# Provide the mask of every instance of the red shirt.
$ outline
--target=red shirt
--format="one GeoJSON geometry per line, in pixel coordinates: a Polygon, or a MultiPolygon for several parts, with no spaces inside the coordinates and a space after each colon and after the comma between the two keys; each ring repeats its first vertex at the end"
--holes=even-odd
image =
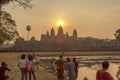
{"type": "Polygon", "coordinates": [[[0,80],[5,80],[5,72],[6,70],[10,71],[11,70],[6,67],[8,66],[4,66],[0,67],[0,80]]]}
{"type": "Polygon", "coordinates": [[[99,70],[96,75],[96,80],[113,80],[112,76],[107,72],[104,70],[99,70]]]}

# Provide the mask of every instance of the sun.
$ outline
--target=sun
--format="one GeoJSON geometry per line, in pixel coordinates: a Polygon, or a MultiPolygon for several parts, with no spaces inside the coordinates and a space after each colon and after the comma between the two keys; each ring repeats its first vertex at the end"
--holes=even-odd
{"type": "Polygon", "coordinates": [[[58,26],[63,26],[63,21],[58,21],[57,25],[58,23],[58,26]]]}

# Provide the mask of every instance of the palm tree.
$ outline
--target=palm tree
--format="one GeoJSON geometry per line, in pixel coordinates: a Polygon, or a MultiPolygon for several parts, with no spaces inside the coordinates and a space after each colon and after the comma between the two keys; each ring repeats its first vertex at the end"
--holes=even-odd
{"type": "Polygon", "coordinates": [[[28,32],[27,37],[27,41],[29,38],[29,31],[31,31],[31,26],[28,25],[26,28],[26,29],[28,32]]]}

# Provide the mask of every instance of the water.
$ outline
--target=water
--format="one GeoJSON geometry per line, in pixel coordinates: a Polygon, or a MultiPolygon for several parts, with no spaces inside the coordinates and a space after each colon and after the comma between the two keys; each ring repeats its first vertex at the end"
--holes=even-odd
{"type": "MultiPolygon", "coordinates": [[[[106,60],[110,63],[110,68],[109,66],[108,72],[113,76],[114,80],[118,80],[116,76],[116,75],[118,71],[118,66],[120,66],[120,55],[99,55],[87,56],[83,55],[85,56],[64,56],[64,60],[67,58],[65,57],[70,57],[71,58],[76,57],[78,61],[80,66],[79,69],[79,73],[78,80],[83,80],[84,78],[85,77],[86,77],[90,80],[96,80],[96,73],[100,66],[101,62],[102,62],[106,60]]],[[[47,57],[47,59],[58,59],[58,57],[47,57]]]]}
{"type": "MultiPolygon", "coordinates": [[[[85,77],[86,77],[90,80],[96,80],[96,74],[97,70],[95,68],[96,65],[92,66],[94,67],[80,67],[79,69],[79,73],[78,80],[83,80],[84,78],[85,77]]],[[[113,76],[114,80],[118,80],[116,76],[118,69],[119,64],[111,63],[110,64],[110,68],[109,66],[108,72],[113,76]]]]}
{"type": "Polygon", "coordinates": [[[117,72],[118,72],[118,68],[120,65],[120,55],[100,55],[102,56],[98,55],[100,56],[96,55],[94,56],[79,56],[79,60],[78,58],[79,62],[79,65],[83,67],[79,67],[79,73],[78,80],[83,80],[84,78],[85,77],[86,77],[90,80],[96,80],[96,72],[100,69],[101,65],[100,67],[101,63],[102,62],[106,60],[110,63],[110,68],[109,66],[108,72],[113,76],[114,80],[118,80],[116,76],[117,72]]]}

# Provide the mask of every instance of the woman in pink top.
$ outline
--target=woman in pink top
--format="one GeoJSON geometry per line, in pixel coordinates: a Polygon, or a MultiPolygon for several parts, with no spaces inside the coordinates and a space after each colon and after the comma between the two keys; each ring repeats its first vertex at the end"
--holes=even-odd
{"type": "Polygon", "coordinates": [[[110,73],[107,72],[107,71],[109,67],[109,63],[106,61],[102,63],[102,67],[103,69],[98,71],[96,75],[96,80],[115,80],[113,78],[110,74],[110,73]]]}

